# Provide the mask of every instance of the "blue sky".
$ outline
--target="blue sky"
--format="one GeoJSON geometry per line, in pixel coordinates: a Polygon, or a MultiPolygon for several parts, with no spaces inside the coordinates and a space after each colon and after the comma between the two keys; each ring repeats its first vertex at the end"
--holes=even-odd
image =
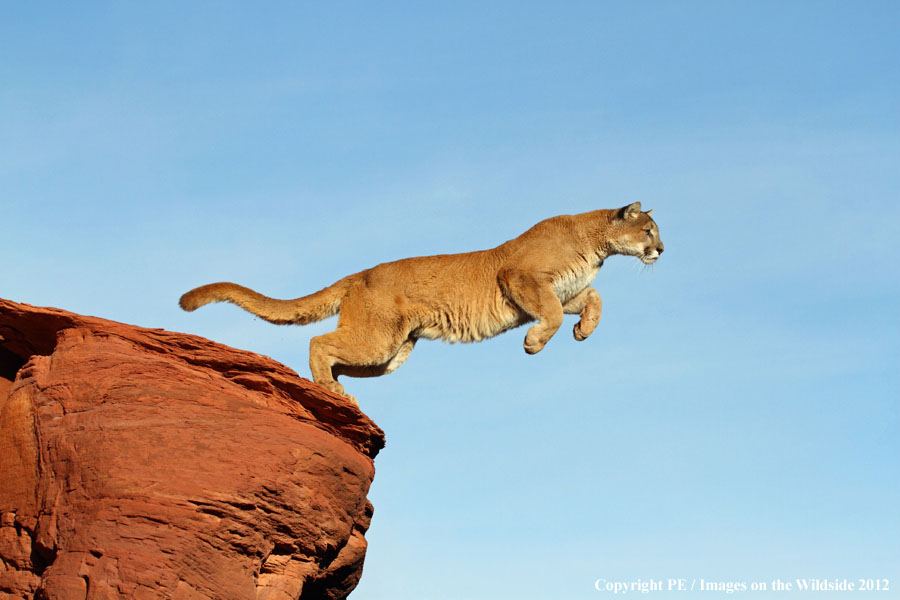
{"type": "Polygon", "coordinates": [[[887,578],[900,587],[900,280],[896,257],[900,218],[900,8],[896,2],[641,2],[629,3],[227,3],[57,3],[7,6],[0,26],[0,196],[3,224],[0,297],[189,333],[272,356],[308,377],[308,338],[334,328],[334,320],[301,328],[272,326],[230,306],[212,306],[188,315],[175,305],[181,293],[204,282],[235,281],[276,297],[297,297],[387,259],[491,248],[550,216],[640,203],[655,211],[667,252],[651,270],[625,257],[609,259],[594,283],[604,300],[604,319],[588,342],[571,338],[572,316],[540,355],[522,351],[523,328],[474,346],[422,341],[403,368],[385,378],[344,380],[388,437],[370,496],[376,507],[365,573],[353,599],[605,598],[592,587],[596,578],[623,580],[678,577],[747,581],[808,577],[887,578]]]}

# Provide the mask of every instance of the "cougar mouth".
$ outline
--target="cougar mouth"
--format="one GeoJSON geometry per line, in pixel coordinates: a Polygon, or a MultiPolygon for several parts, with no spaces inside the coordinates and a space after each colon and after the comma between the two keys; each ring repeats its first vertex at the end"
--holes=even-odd
{"type": "Polygon", "coordinates": [[[639,257],[641,261],[645,264],[652,264],[657,261],[660,256],[658,252],[648,249],[639,257]]]}

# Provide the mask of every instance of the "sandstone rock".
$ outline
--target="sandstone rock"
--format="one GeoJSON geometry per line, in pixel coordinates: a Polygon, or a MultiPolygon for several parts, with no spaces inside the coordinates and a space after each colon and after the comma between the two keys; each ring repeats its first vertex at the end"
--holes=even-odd
{"type": "Polygon", "coordinates": [[[361,574],[372,507],[365,497],[374,475],[373,459],[384,443],[383,432],[355,406],[266,357],[229,348],[195,336],[130,326],[105,320],[0,300],[0,598],[100,599],[113,598],[256,599],[345,598],[355,586],[361,574]]]}

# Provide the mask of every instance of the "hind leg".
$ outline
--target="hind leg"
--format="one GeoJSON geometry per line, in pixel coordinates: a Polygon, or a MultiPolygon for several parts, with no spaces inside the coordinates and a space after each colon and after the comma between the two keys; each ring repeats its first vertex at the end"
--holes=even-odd
{"type": "Polygon", "coordinates": [[[591,335],[599,321],[602,310],[602,301],[597,291],[592,287],[587,287],[563,306],[565,314],[580,314],[581,318],[575,325],[573,331],[576,340],[582,341],[591,335]]]}
{"type": "MultiPolygon", "coordinates": [[[[357,330],[346,327],[340,327],[333,332],[312,338],[310,345],[310,369],[315,382],[336,393],[346,396],[355,401],[335,378],[342,374],[354,376],[375,376],[390,372],[386,369],[399,352],[403,342],[396,336],[378,336],[364,329],[361,333],[357,330]]],[[[411,349],[411,345],[406,352],[407,357],[411,349]]]]}
{"type": "Polygon", "coordinates": [[[392,372],[405,362],[412,350],[416,341],[413,337],[403,342],[400,346],[396,354],[385,363],[374,366],[352,366],[337,364],[332,368],[333,377],[344,375],[351,377],[374,377],[384,375],[392,372]]]}
{"type": "Polygon", "coordinates": [[[413,349],[416,342],[416,338],[410,338],[403,342],[397,352],[385,366],[384,374],[391,373],[404,363],[408,358],[413,349]]]}
{"type": "Polygon", "coordinates": [[[342,385],[335,379],[342,374],[354,376],[377,376],[392,370],[406,359],[412,349],[405,318],[393,297],[383,297],[364,286],[357,286],[349,292],[342,301],[337,330],[314,338],[310,342],[310,368],[314,381],[332,391],[347,396],[342,385]],[[399,360],[391,367],[395,359],[399,360]]]}

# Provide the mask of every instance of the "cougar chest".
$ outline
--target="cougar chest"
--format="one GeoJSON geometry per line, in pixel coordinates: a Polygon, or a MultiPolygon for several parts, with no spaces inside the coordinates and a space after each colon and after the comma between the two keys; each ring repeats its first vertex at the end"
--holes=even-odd
{"type": "Polygon", "coordinates": [[[599,267],[594,267],[586,266],[582,268],[567,271],[556,279],[553,284],[554,291],[559,298],[562,304],[566,304],[570,300],[590,285],[599,270],[599,267]]]}

